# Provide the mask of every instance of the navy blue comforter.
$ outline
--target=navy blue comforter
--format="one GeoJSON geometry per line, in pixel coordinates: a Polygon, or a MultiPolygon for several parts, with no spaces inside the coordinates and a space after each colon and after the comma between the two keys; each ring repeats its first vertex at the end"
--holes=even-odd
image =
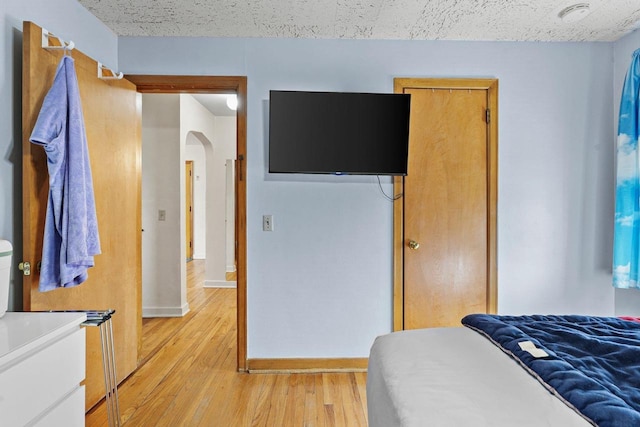
{"type": "Polygon", "coordinates": [[[609,317],[541,315],[527,316],[505,316],[474,314],[461,319],[463,324],[485,335],[504,351],[527,367],[531,373],[594,424],[604,427],[640,426],[640,322],[609,317]],[[530,341],[548,353],[548,357],[536,358],[521,349],[518,342],[530,341]]]}

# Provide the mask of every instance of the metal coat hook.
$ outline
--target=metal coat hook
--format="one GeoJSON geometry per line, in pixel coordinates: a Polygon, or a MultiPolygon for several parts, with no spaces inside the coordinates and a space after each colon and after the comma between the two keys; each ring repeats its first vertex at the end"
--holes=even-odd
{"type": "Polygon", "coordinates": [[[75,45],[74,41],[69,41],[65,42],[64,40],[57,36],[51,33],[47,29],[42,28],[42,48],[54,50],[64,50],[65,54],[69,51],[74,49],[75,45]],[[57,39],[60,45],[50,45],[50,39],[52,38],[57,39]]]}
{"type": "Polygon", "coordinates": [[[119,80],[123,78],[123,73],[121,72],[115,72],[102,64],[102,63],[98,62],[97,64],[98,72],[98,78],[105,80],[111,80],[109,79],[119,80]]]}

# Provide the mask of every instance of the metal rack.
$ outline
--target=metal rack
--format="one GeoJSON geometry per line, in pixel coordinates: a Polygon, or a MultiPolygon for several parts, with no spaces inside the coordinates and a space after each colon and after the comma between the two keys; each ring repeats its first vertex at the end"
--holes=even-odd
{"type": "Polygon", "coordinates": [[[108,417],[108,425],[111,427],[120,427],[120,413],[118,397],[116,368],[113,333],[111,318],[115,311],[110,309],[103,311],[80,311],[86,313],[87,320],[81,324],[88,327],[99,327],[101,342],[105,387],[105,400],[108,417]]]}

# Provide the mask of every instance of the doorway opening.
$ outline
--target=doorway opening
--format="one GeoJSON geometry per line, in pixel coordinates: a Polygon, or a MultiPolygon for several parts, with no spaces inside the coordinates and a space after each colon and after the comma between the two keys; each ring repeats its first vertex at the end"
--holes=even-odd
{"type": "MultiPolygon", "coordinates": [[[[233,187],[234,197],[231,212],[235,240],[232,245],[236,268],[237,304],[237,366],[240,371],[246,371],[246,181],[244,162],[246,155],[246,77],[160,76],[130,75],[126,78],[134,83],[141,94],[213,94],[236,95],[238,103],[235,115],[235,163],[231,174],[225,172],[222,179],[223,187],[233,187]],[[224,176],[230,176],[232,183],[226,185],[224,176]]],[[[179,281],[186,276],[185,256],[182,260],[179,281]]],[[[185,238],[184,220],[178,234],[180,241],[185,238]]],[[[230,265],[224,256],[222,261],[224,273],[230,265]]],[[[191,136],[203,142],[198,132],[191,130],[191,136]]],[[[203,143],[205,150],[210,148],[215,156],[215,148],[203,143]]],[[[222,159],[222,164],[225,169],[229,159],[222,159]]],[[[225,202],[223,211],[229,211],[229,204],[225,202]]],[[[185,204],[178,203],[176,210],[185,204]]],[[[156,217],[161,218],[160,208],[156,217]]],[[[225,274],[223,274],[221,281],[226,281],[225,274]]],[[[186,285],[184,291],[184,300],[186,300],[186,285]]],[[[186,245],[180,245],[180,250],[184,249],[186,245]]],[[[185,158],[178,153],[177,158],[185,158]]],[[[194,235],[194,244],[198,240],[194,235]]],[[[185,168],[181,163],[181,169],[185,168]]]]}

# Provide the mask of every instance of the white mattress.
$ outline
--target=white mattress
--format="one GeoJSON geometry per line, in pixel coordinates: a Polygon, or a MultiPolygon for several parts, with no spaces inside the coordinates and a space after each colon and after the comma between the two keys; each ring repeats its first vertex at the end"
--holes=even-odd
{"type": "Polygon", "coordinates": [[[593,425],[550,392],[518,364],[487,339],[467,327],[425,329],[397,332],[379,337],[375,340],[370,353],[367,381],[368,414],[370,427],[420,426],[527,427],[583,427],[593,425]]]}

